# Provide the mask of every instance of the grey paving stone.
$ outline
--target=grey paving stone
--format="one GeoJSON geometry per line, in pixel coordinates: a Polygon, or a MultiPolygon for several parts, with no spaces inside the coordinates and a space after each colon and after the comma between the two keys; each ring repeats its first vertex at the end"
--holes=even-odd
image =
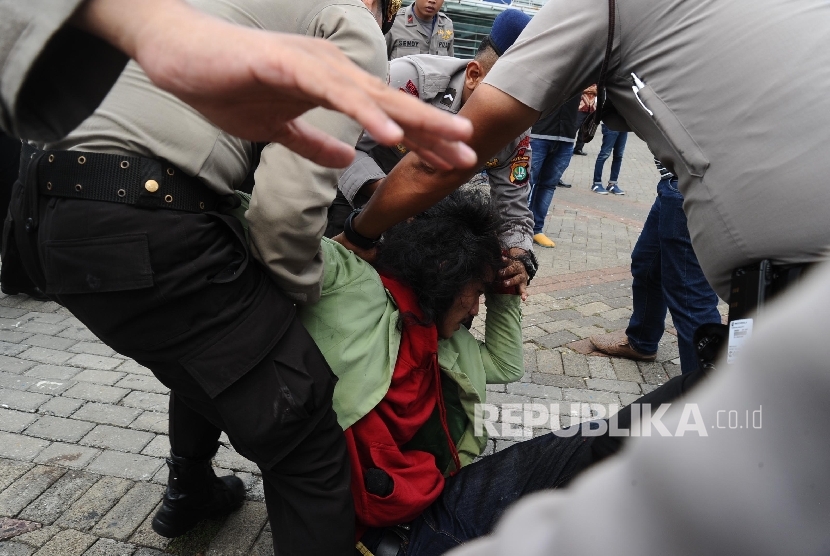
{"type": "Polygon", "coordinates": [[[167,413],[169,404],[169,396],[165,395],[146,392],[138,392],[134,391],[129,393],[123,400],[121,404],[125,406],[133,407],[151,411],[167,413]]]}
{"type": "Polygon", "coordinates": [[[106,425],[98,425],[80,440],[80,444],[102,448],[121,451],[138,453],[153,439],[155,435],[151,433],[106,425]]]}
{"type": "Polygon", "coordinates": [[[124,543],[110,539],[101,538],[85,552],[83,556],[130,556],[136,551],[137,547],[132,544],[124,543]]]}
{"type": "Polygon", "coordinates": [[[28,426],[37,419],[36,415],[29,413],[4,409],[0,408],[0,430],[13,433],[18,433],[23,431],[28,426]]]}
{"type": "Polygon", "coordinates": [[[126,359],[120,366],[115,369],[120,372],[124,372],[141,375],[148,376],[153,376],[152,371],[131,359],[126,359]]]}
{"type": "Polygon", "coordinates": [[[0,341],[0,355],[9,356],[16,356],[20,354],[30,350],[30,346],[23,344],[19,344],[2,341],[0,341]]]}
{"type": "Polygon", "coordinates": [[[91,472],[135,480],[149,480],[163,463],[162,459],[135,454],[104,450],[86,469],[91,472]]]}
{"type": "Polygon", "coordinates": [[[506,385],[504,384],[486,384],[485,387],[486,392],[502,392],[502,393],[506,392],[506,385]]]}
{"type": "Polygon", "coordinates": [[[160,500],[158,504],[149,514],[146,519],[142,522],[129,540],[132,543],[144,547],[144,550],[147,550],[146,554],[162,554],[156,550],[165,550],[170,543],[170,540],[157,534],[152,528],[152,520],[154,515],[161,506],[160,500]]]}
{"type": "Polygon", "coordinates": [[[134,485],[98,523],[92,530],[94,534],[123,541],[128,539],[156,506],[161,499],[164,489],[158,485],[139,482],[134,485]]]}
{"type": "Polygon", "coordinates": [[[123,360],[109,357],[87,354],[77,354],[69,359],[68,364],[81,367],[99,370],[111,370],[121,364],[123,360]]]}
{"type": "Polygon", "coordinates": [[[39,347],[32,347],[19,353],[20,358],[43,363],[59,365],[69,360],[73,354],[62,351],[39,347]]]}
{"type": "Polygon", "coordinates": [[[168,436],[164,435],[157,435],[141,450],[141,454],[153,457],[157,457],[164,458],[169,456],[170,452],[170,444],[168,436]]]}
{"type": "Polygon", "coordinates": [[[669,378],[673,378],[682,374],[681,367],[679,363],[679,359],[676,364],[674,359],[673,361],[663,363],[663,367],[667,374],[669,378]]]}
{"type": "Polygon", "coordinates": [[[126,396],[129,392],[127,389],[89,383],[85,383],[81,382],[76,384],[72,387],[63,393],[63,396],[83,399],[91,401],[106,403],[116,403],[126,396]]]}
{"type": "Polygon", "coordinates": [[[261,476],[245,472],[239,472],[234,474],[243,481],[246,491],[246,499],[249,500],[260,501],[260,502],[264,501],[264,489],[261,476]]]}
{"type": "Polygon", "coordinates": [[[29,392],[24,392],[16,390],[4,388],[0,388],[0,408],[13,409],[24,411],[33,412],[50,399],[50,396],[39,393],[29,392]]]}
{"type": "Polygon", "coordinates": [[[55,441],[74,442],[78,441],[95,426],[91,423],[66,418],[43,415],[33,424],[26,429],[26,435],[55,441]]]}
{"type": "Polygon", "coordinates": [[[549,374],[560,375],[564,373],[562,358],[560,352],[553,350],[538,350],[536,354],[537,366],[538,372],[549,374]]]}
{"type": "Polygon", "coordinates": [[[517,441],[499,438],[495,440],[495,447],[494,451],[499,452],[518,443],[517,441]]]}
{"type": "Polygon", "coordinates": [[[73,418],[103,424],[125,427],[134,421],[142,412],[140,409],[90,402],[85,405],[73,415],[73,418]]]}
{"type": "Polygon", "coordinates": [[[250,554],[250,550],[259,535],[262,528],[268,519],[265,503],[260,502],[246,501],[239,510],[229,515],[222,527],[210,544],[205,556],[241,556],[250,554]]]}
{"type": "Polygon", "coordinates": [[[93,334],[83,325],[72,325],[59,332],[58,336],[79,341],[98,341],[98,338],[93,334]]]}
{"type": "Polygon", "coordinates": [[[507,393],[527,397],[531,397],[543,399],[558,400],[562,399],[562,389],[555,387],[529,383],[513,383],[507,385],[507,393]]]}
{"type": "Polygon", "coordinates": [[[38,408],[38,413],[46,415],[52,415],[62,417],[67,417],[71,415],[86,402],[71,398],[65,398],[57,396],[52,398],[38,408]]]}
{"type": "Polygon", "coordinates": [[[271,531],[263,528],[263,530],[252,548],[250,552],[251,556],[274,556],[272,535],[271,531]]]}
{"type": "Polygon", "coordinates": [[[54,350],[66,350],[78,342],[74,340],[42,334],[30,335],[26,340],[26,344],[33,346],[46,348],[54,350]]]}
{"type": "MultiPolygon", "coordinates": [[[[21,343],[33,336],[33,333],[20,332],[15,330],[1,329],[0,332],[0,341],[10,343],[21,343]]],[[[28,345],[38,345],[31,342],[27,342],[28,345]]]]}
{"type": "Polygon", "coordinates": [[[594,390],[565,388],[564,391],[564,400],[571,401],[606,404],[611,403],[615,403],[619,404],[619,398],[616,394],[609,392],[602,392],[594,390]]]}
{"type": "Polygon", "coordinates": [[[0,355],[0,371],[2,371],[14,374],[21,374],[36,364],[34,363],[16,358],[0,355]]]}
{"type": "Polygon", "coordinates": [[[133,556],[166,556],[166,553],[152,548],[145,547],[141,547],[135,552],[133,556]]]}
{"type": "Polygon", "coordinates": [[[37,463],[62,466],[77,469],[81,469],[87,466],[91,460],[97,456],[101,451],[97,449],[70,444],[55,442],[43,450],[34,460],[37,463]]]}
{"type": "Polygon", "coordinates": [[[577,377],[589,377],[589,370],[586,356],[569,351],[561,352],[563,363],[564,374],[577,377]]]}
{"type": "Polygon", "coordinates": [[[41,311],[31,311],[18,318],[22,321],[28,323],[51,324],[56,324],[66,322],[69,317],[66,314],[41,311]]]}
{"type": "Polygon", "coordinates": [[[631,404],[638,400],[643,394],[633,394],[619,393],[620,398],[622,406],[626,406],[631,404]]]}
{"type": "Polygon", "coordinates": [[[32,465],[28,463],[23,463],[2,459],[0,459],[0,491],[2,491],[14,482],[17,478],[21,476],[30,469],[31,469],[32,465]]]}
{"type": "Polygon", "coordinates": [[[535,342],[541,346],[550,349],[555,348],[579,339],[579,337],[572,333],[564,330],[554,333],[545,335],[534,339],[535,342]]]}
{"type": "Polygon", "coordinates": [[[22,373],[28,376],[44,379],[61,381],[71,379],[79,373],[79,369],[71,367],[50,365],[37,365],[22,373]]]}
{"type": "Polygon", "coordinates": [[[213,460],[213,465],[236,471],[242,471],[252,473],[260,473],[258,466],[252,462],[244,458],[234,451],[223,446],[221,446],[213,460]]]}
{"type": "Polygon", "coordinates": [[[617,378],[614,372],[610,359],[606,357],[589,357],[587,360],[589,370],[589,374],[592,379],[605,379],[616,380],[617,378]]]}
{"type": "Polygon", "coordinates": [[[535,373],[532,377],[532,381],[533,383],[564,388],[585,388],[585,380],[581,377],[575,377],[564,375],[553,375],[542,373],[535,373]]]}
{"type": "Polygon", "coordinates": [[[74,381],[61,381],[46,379],[38,379],[27,389],[31,392],[34,392],[55,395],[61,394],[75,384],[74,381]]]}
{"type": "Polygon", "coordinates": [[[107,371],[86,369],[79,372],[73,379],[79,382],[88,382],[105,385],[113,385],[126,375],[120,372],[107,371]]]}
{"type": "Polygon", "coordinates": [[[664,383],[668,380],[668,376],[660,363],[652,362],[637,362],[637,365],[646,383],[653,385],[659,385],[664,383]]]}
{"type": "Polygon", "coordinates": [[[7,516],[14,516],[39,496],[63,475],[67,470],[56,467],[46,466],[35,466],[19,478],[0,494],[0,515],[7,516]]]}
{"type": "Polygon", "coordinates": [[[34,556],[82,556],[87,549],[98,540],[94,536],[74,530],[65,530],[58,533],[38,550],[34,556]]]}
{"type": "Polygon", "coordinates": [[[14,539],[20,542],[32,546],[35,550],[43,545],[61,531],[61,528],[54,526],[47,526],[22,534],[14,539]]]}
{"type": "Polygon", "coordinates": [[[631,360],[618,358],[611,358],[611,361],[618,379],[631,382],[644,382],[638,368],[636,362],[631,360]]]}
{"type": "Polygon", "coordinates": [[[25,310],[8,307],[2,306],[4,307],[0,307],[0,318],[11,319],[17,319],[22,316],[29,312],[25,310]]]}
{"type": "Polygon", "coordinates": [[[82,496],[56,521],[56,525],[81,531],[89,531],[117,502],[134,484],[130,481],[114,477],[103,477],[82,496]]]}
{"type": "Polygon", "coordinates": [[[149,411],[145,411],[129,425],[129,428],[162,434],[168,432],[168,415],[165,413],[160,413],[149,411]]]}
{"type": "Polygon", "coordinates": [[[0,541],[0,556],[30,556],[36,549],[20,542],[12,541],[0,541]]]}
{"type": "Polygon", "coordinates": [[[633,394],[640,394],[641,390],[638,383],[615,380],[603,379],[596,379],[593,378],[585,380],[589,389],[604,390],[620,393],[621,392],[633,394]]]}
{"type": "Polygon", "coordinates": [[[53,524],[60,516],[98,480],[97,476],[79,471],[68,471],[62,477],[19,513],[19,518],[38,522],[49,525],[53,524]]]}
{"type": "Polygon", "coordinates": [[[537,368],[537,358],[536,354],[537,350],[533,344],[525,344],[524,346],[523,361],[524,369],[526,373],[536,372],[537,368]],[[529,348],[530,345],[533,348],[529,348]]]}
{"type": "Polygon", "coordinates": [[[642,384],[641,387],[643,391],[644,394],[647,394],[653,391],[659,387],[661,385],[646,384],[642,384]]]}
{"type": "Polygon", "coordinates": [[[130,389],[161,394],[165,394],[169,392],[169,389],[159,382],[155,377],[139,375],[128,375],[117,383],[117,386],[130,389]]]}
{"type": "Polygon", "coordinates": [[[45,448],[51,443],[48,441],[10,433],[0,432],[0,457],[23,461],[31,461],[45,448]]]}
{"type": "Polygon", "coordinates": [[[82,353],[107,357],[111,357],[117,354],[117,352],[105,344],[97,342],[77,342],[67,350],[76,353],[82,353]]]}

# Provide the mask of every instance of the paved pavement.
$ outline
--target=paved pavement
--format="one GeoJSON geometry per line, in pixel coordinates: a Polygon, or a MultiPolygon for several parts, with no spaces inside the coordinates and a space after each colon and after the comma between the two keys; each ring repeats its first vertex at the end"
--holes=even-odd
{"type": "MultiPolygon", "coordinates": [[[[166,433],[167,391],[147,369],[107,348],[67,311],[55,303],[35,301],[24,296],[0,297],[0,556],[148,556],[166,553],[185,555],[273,555],[261,481],[255,466],[235,453],[225,439],[214,462],[219,474],[236,473],[249,488],[244,508],[224,520],[203,522],[195,531],[172,542],[153,533],[148,524],[160,501],[166,479],[164,457],[170,448],[166,433]]],[[[644,143],[630,135],[620,180],[627,196],[599,196],[589,191],[600,138],[585,147],[590,156],[575,156],[564,178],[574,188],[557,190],[546,230],[557,245],[555,249],[536,248],[541,267],[524,308],[525,375],[520,383],[489,387],[488,401],[495,403],[558,403],[562,409],[548,426],[533,430],[533,436],[571,423],[570,403],[627,404],[679,373],[676,337],[665,333],[655,363],[641,363],[592,355],[586,337],[625,328],[631,311],[630,254],[654,198],[658,176],[644,143]]],[[[507,447],[517,439],[491,439],[487,453],[507,447]]]]}

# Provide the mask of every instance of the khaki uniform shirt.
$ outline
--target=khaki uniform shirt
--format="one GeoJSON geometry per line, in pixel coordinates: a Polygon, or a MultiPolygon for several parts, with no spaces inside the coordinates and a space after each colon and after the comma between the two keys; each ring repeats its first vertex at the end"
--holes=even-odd
{"type": "Polygon", "coordinates": [[[101,40],[64,24],[77,9],[83,0],[0,0],[0,128],[12,135],[35,140],[53,140],[63,137],[93,112],[115,82],[128,60],[125,55],[101,40]],[[33,68],[36,60],[40,63],[33,68]]]}
{"type": "Polygon", "coordinates": [[[398,11],[392,27],[386,35],[387,51],[389,61],[390,60],[409,55],[424,54],[431,54],[443,56],[454,56],[454,33],[452,21],[446,14],[438,11],[432,35],[428,36],[422,25],[415,16],[413,4],[398,11]]]}
{"type": "MultiPolygon", "coordinates": [[[[779,263],[801,263],[819,260],[830,243],[830,190],[824,177],[830,175],[830,158],[825,153],[829,131],[821,122],[830,112],[830,48],[830,4],[823,0],[716,0],[704,3],[681,0],[622,0],[617,3],[615,42],[610,63],[608,95],[621,118],[603,117],[612,128],[628,127],[645,140],[653,153],[678,177],[693,246],[708,281],[722,298],[728,298],[731,270],[767,258],[779,263]],[[635,96],[632,72],[646,85],[635,96]]],[[[501,57],[484,81],[533,108],[548,113],[595,82],[604,55],[608,28],[608,0],[549,1],[532,20],[514,45],[501,57]]]]}
{"type": "MultiPolygon", "coordinates": [[[[43,145],[47,148],[136,155],[165,159],[190,175],[200,178],[208,187],[221,194],[231,194],[247,175],[252,163],[252,143],[222,132],[194,110],[171,95],[155,87],[135,62],[130,62],[108,96],[95,113],[65,139],[43,145]]],[[[255,174],[256,185],[249,213],[251,250],[255,257],[268,267],[275,281],[296,301],[310,301],[319,297],[323,266],[318,244],[327,220],[327,209],[335,195],[339,171],[316,165],[276,143],[265,148],[255,174]]],[[[386,78],[388,64],[384,55],[382,35],[374,17],[360,0],[311,0],[300,2],[289,0],[199,0],[192,3],[198,8],[235,23],[266,30],[302,34],[334,41],[358,66],[381,78],[386,78]]],[[[316,108],[303,116],[305,120],[346,142],[355,144],[362,128],[347,116],[316,108]]]]}
{"type": "MultiPolygon", "coordinates": [[[[529,251],[532,247],[533,221],[528,206],[529,179],[531,151],[527,132],[504,148],[481,169],[487,175],[490,185],[491,196],[505,222],[501,235],[502,242],[508,247],[519,247],[529,251]]],[[[418,55],[393,60],[390,65],[390,85],[448,112],[457,113],[460,109],[466,69],[468,61],[450,57],[418,55]]],[[[338,186],[346,198],[354,205],[354,197],[365,183],[384,178],[408,151],[402,144],[395,147],[379,146],[370,135],[364,132],[357,146],[356,160],[341,176],[338,186]]]]}

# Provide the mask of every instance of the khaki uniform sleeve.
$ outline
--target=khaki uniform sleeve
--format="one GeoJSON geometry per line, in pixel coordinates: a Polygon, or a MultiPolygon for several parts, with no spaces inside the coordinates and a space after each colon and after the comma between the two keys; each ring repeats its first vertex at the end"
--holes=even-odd
{"type": "MultiPolygon", "coordinates": [[[[268,268],[273,279],[291,298],[300,303],[313,302],[319,298],[323,265],[320,243],[327,221],[327,210],[335,196],[337,181],[342,171],[322,167],[303,158],[279,144],[271,144],[263,150],[261,161],[255,173],[255,186],[250,209],[246,215],[250,225],[250,244],[254,256],[268,268]]],[[[332,41],[353,61],[365,70],[385,80],[388,66],[379,27],[370,12],[362,6],[337,5],[321,10],[312,23],[308,33],[332,41]]],[[[347,143],[356,144],[362,129],[356,122],[339,113],[318,108],[303,115],[304,120],[347,143]]]]}
{"type": "Polygon", "coordinates": [[[489,178],[491,197],[504,221],[500,236],[503,245],[508,248],[518,247],[528,251],[532,250],[533,221],[532,214],[528,207],[530,164],[532,156],[527,131],[485,166],[489,178]]]}
{"type": "Polygon", "coordinates": [[[497,62],[485,78],[484,82],[497,88],[530,107],[546,114],[551,112],[595,82],[605,53],[608,27],[608,0],[585,0],[578,2],[548,2],[532,19],[515,43],[497,62]]]}
{"type": "Polygon", "coordinates": [[[65,24],[83,0],[0,0],[0,127],[11,134],[31,140],[50,141],[61,139],[85,119],[96,109],[120,74],[128,60],[127,56],[96,37],[65,24]]]}

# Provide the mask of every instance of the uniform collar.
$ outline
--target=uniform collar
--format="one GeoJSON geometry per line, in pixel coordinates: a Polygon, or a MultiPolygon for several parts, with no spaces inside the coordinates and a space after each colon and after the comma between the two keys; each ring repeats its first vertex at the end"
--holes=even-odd
{"type": "Polygon", "coordinates": [[[405,10],[405,18],[404,20],[405,26],[409,27],[418,26],[419,24],[417,19],[414,13],[414,4],[410,4],[405,10]]]}

